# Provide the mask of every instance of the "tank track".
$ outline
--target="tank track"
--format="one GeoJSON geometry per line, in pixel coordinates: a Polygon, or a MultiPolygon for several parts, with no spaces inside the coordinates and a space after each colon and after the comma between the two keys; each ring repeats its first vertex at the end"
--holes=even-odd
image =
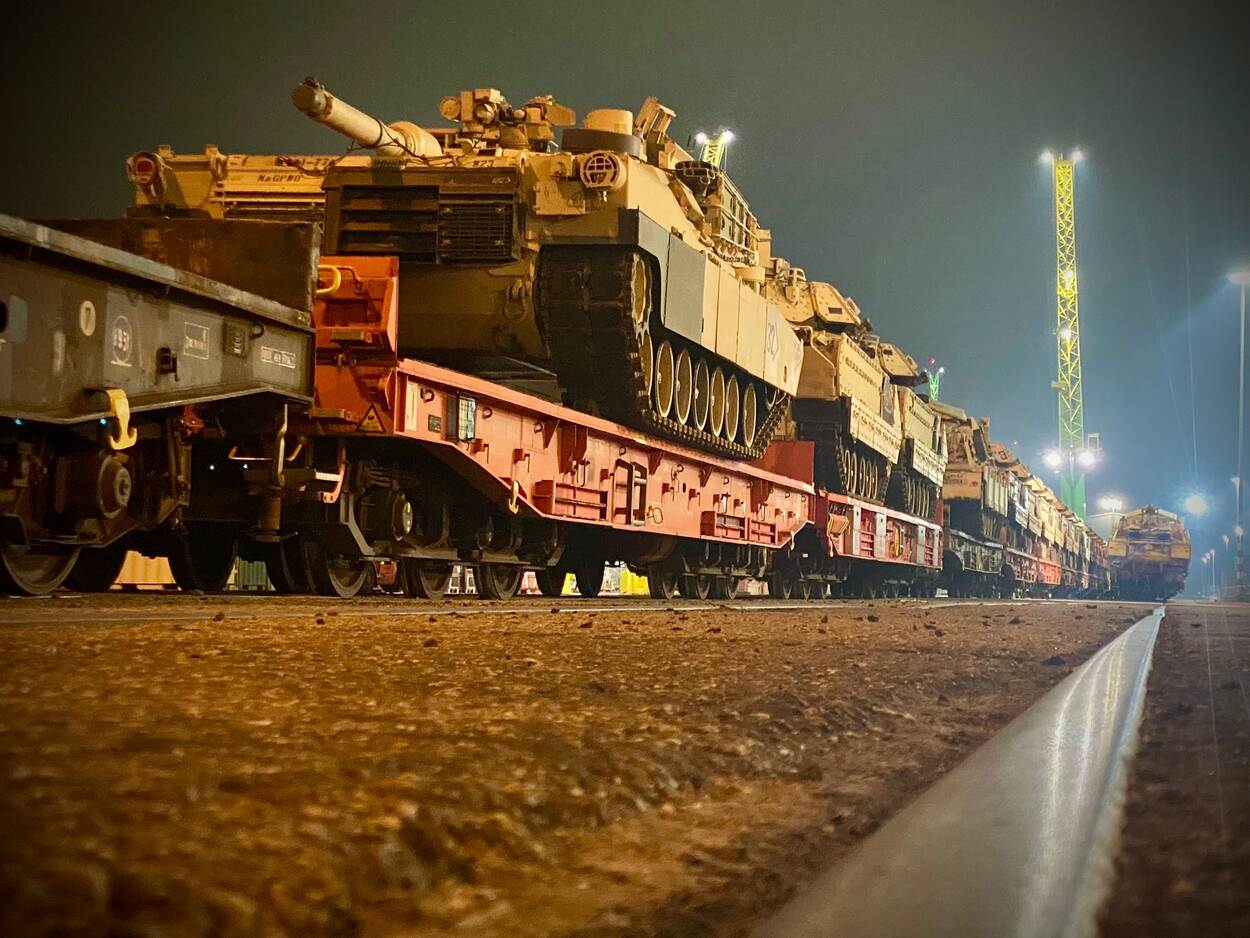
{"type": "MultiPolygon", "coordinates": [[[[581,247],[564,246],[544,248],[540,257],[535,306],[540,324],[549,344],[553,366],[570,405],[707,453],[736,460],[759,459],[787,413],[788,395],[780,395],[758,424],[752,447],[682,423],[657,411],[650,400],[640,347],[641,331],[632,318],[635,260],[646,256],[630,246],[598,245],[581,247]]],[[[647,314],[656,345],[665,337],[676,345],[683,341],[660,325],[648,297],[647,314]]],[[[758,381],[744,371],[720,360],[727,374],[738,374],[741,380],[758,381]]],[[[693,350],[700,348],[694,343],[686,344],[693,350]]]]}

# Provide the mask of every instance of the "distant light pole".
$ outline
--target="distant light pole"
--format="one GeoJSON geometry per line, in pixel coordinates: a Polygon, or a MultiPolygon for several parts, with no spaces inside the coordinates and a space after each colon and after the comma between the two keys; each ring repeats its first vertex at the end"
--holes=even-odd
{"type": "Polygon", "coordinates": [[[1229,275],[1229,281],[1240,288],[1239,390],[1237,464],[1237,473],[1234,479],[1236,494],[1236,533],[1237,539],[1235,584],[1239,591],[1244,587],[1244,557],[1241,486],[1243,459],[1245,389],[1246,298],[1247,288],[1250,284],[1250,268],[1235,271],[1229,275]]]}

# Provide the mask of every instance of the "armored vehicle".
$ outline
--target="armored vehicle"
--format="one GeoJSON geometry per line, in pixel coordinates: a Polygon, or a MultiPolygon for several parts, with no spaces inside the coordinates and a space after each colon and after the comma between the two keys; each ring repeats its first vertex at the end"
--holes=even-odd
{"type": "Polygon", "coordinates": [[[1126,513],[1120,520],[1105,550],[1111,569],[1113,591],[1117,598],[1164,601],[1183,590],[1192,554],[1190,538],[1182,520],[1171,512],[1149,505],[1126,513]]]}
{"type": "Polygon", "coordinates": [[[777,304],[804,344],[803,366],[790,431],[795,438],[815,441],[817,483],[826,488],[874,501],[929,519],[935,511],[945,469],[946,445],[939,415],[911,389],[927,380],[910,356],[874,335],[855,302],[828,283],[808,280],[804,271],[768,254],[772,238],[761,237],[766,275],[766,296],[777,304]]]}
{"type": "Polygon", "coordinates": [[[649,97],[637,115],[625,110],[593,110],[579,127],[574,112],[544,95],[515,108],[496,89],[470,89],[444,99],[439,110],[457,129],[431,132],[405,121],[387,125],[340,100],[310,78],[291,95],[298,109],[374,152],[366,164],[336,163],[325,172],[326,254],[398,256],[400,271],[398,340],[402,351],[532,391],[545,385],[572,406],[730,458],[755,458],[764,451],[798,386],[803,347],[775,302],[770,301],[760,260],[760,228],[741,194],[721,169],[692,157],[667,132],[675,113],[649,97]]]}

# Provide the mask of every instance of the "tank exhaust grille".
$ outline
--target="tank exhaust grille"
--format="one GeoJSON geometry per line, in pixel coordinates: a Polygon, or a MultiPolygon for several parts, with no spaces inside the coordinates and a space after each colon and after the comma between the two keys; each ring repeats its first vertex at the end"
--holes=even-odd
{"type": "Polygon", "coordinates": [[[505,262],[513,257],[513,202],[495,199],[458,199],[440,203],[438,221],[438,259],[443,262],[505,262]]]}
{"type": "Polygon", "coordinates": [[[405,260],[429,263],[487,263],[506,262],[514,257],[514,204],[511,197],[463,195],[441,198],[437,186],[344,186],[339,207],[336,250],[345,253],[396,255],[405,260]]]}
{"type": "Polygon", "coordinates": [[[405,259],[435,261],[438,220],[438,188],[431,186],[344,186],[338,216],[338,234],[336,251],[347,254],[372,254],[395,255],[405,259]]]}

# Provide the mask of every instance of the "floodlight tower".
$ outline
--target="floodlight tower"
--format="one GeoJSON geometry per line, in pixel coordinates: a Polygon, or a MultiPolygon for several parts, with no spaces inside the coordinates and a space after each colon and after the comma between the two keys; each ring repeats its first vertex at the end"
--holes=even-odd
{"type": "Polygon", "coordinates": [[[707,163],[719,168],[725,168],[728,146],[736,138],[732,131],[722,128],[713,135],[700,131],[695,135],[694,140],[700,149],[698,158],[707,163]]]}
{"type": "Polygon", "coordinates": [[[1078,293],[1079,287],[1076,248],[1074,166],[1084,158],[1079,148],[1068,154],[1045,152],[1042,161],[1051,164],[1053,171],[1056,240],[1057,338],[1057,379],[1054,383],[1058,398],[1059,448],[1067,463],[1067,470],[1061,477],[1061,498],[1081,519],[1086,515],[1085,470],[1096,458],[1085,439],[1078,293]]]}

